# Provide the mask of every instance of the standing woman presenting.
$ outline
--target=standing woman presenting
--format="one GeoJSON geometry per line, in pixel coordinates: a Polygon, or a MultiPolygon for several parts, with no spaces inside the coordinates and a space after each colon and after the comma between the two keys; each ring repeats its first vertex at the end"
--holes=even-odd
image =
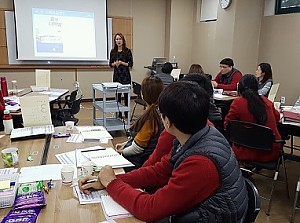
{"type": "MultiPolygon", "coordinates": [[[[130,70],[129,68],[133,66],[133,59],[131,50],[126,47],[126,42],[124,37],[122,33],[117,33],[114,37],[114,47],[111,51],[110,53],[110,57],[109,66],[113,68],[114,68],[113,78],[113,82],[118,82],[122,84],[131,84],[131,77],[130,70]]],[[[125,103],[126,107],[128,104],[128,93],[124,93],[125,103]]],[[[121,93],[118,93],[117,98],[118,101],[121,102],[121,93]]],[[[128,112],[125,112],[125,117],[128,118],[128,112]]],[[[122,118],[122,113],[120,112],[118,117],[122,118]]]]}

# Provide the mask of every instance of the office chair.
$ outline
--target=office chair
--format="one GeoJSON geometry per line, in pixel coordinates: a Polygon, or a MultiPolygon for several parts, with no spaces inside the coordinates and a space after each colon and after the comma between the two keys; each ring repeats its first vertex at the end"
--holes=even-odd
{"type": "Polygon", "coordinates": [[[65,125],[65,122],[68,121],[74,121],[75,125],[78,123],[79,119],[76,118],[75,115],[76,114],[80,111],[80,106],[82,99],[83,96],[82,95],[76,99],[70,104],[70,108],[63,108],[58,110],[53,121],[53,125],[56,126],[60,126],[65,125]]]}
{"type": "Polygon", "coordinates": [[[135,104],[133,110],[130,121],[132,121],[136,107],[138,104],[143,106],[144,108],[145,109],[146,109],[147,103],[142,99],[141,92],[141,85],[139,83],[132,81],[133,93],[137,95],[137,97],[138,98],[134,99],[135,104]]]}
{"type": "Polygon", "coordinates": [[[275,98],[277,94],[278,88],[279,90],[280,83],[276,83],[278,84],[273,84],[270,90],[268,95],[268,99],[273,102],[274,102],[275,98]]]}
{"type": "MultiPolygon", "coordinates": [[[[280,153],[278,158],[269,162],[264,162],[246,161],[246,165],[247,164],[256,168],[257,169],[263,169],[273,171],[273,175],[272,186],[269,198],[266,200],[269,200],[268,208],[266,214],[269,215],[271,208],[273,192],[278,179],[280,165],[282,164],[285,176],[285,179],[287,195],[289,198],[289,193],[287,177],[284,157],[283,146],[285,142],[284,140],[275,140],[275,136],[270,128],[260,125],[252,123],[235,120],[230,120],[226,128],[227,138],[229,142],[252,149],[260,150],[265,151],[270,151],[273,147],[273,143],[280,143],[281,147],[280,153]]],[[[255,174],[270,178],[269,176],[243,168],[240,169],[244,172],[255,174]]]]}
{"type": "Polygon", "coordinates": [[[60,97],[59,99],[58,97],[57,102],[59,109],[63,109],[67,107],[67,108],[71,108],[72,102],[75,101],[76,98],[78,93],[78,89],[76,89],[72,91],[71,94],[65,96],[63,101],[60,97]]]}
{"type": "Polygon", "coordinates": [[[260,210],[260,197],[257,189],[253,183],[248,179],[245,179],[248,195],[248,208],[247,213],[245,218],[244,223],[254,223],[257,216],[260,210]]]}

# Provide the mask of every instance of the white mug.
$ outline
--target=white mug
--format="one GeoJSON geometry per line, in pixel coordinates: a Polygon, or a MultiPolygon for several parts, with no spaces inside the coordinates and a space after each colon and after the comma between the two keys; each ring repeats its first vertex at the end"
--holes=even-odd
{"type": "Polygon", "coordinates": [[[72,131],[74,128],[74,124],[76,124],[72,121],[67,121],[65,122],[66,130],[72,131]]]}
{"type": "Polygon", "coordinates": [[[71,184],[73,180],[74,174],[74,167],[66,166],[61,169],[61,173],[62,183],[65,184],[71,184]]]}

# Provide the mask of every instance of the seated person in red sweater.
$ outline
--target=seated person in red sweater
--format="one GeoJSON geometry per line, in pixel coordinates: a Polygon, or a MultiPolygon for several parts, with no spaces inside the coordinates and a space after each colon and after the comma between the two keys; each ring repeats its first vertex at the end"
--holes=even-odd
{"type": "Polygon", "coordinates": [[[143,221],[150,222],[161,220],[161,222],[193,223],[200,222],[242,222],[247,212],[248,200],[246,185],[230,145],[219,131],[207,125],[207,121],[209,109],[209,95],[196,83],[180,81],[171,84],[161,93],[158,104],[161,118],[166,130],[176,137],[172,151],[159,162],[154,165],[140,168],[124,174],[115,175],[111,166],[106,166],[101,169],[96,182],[86,184],[86,181],[96,177],[90,176],[79,180],[79,188],[85,193],[90,193],[91,189],[106,189],[109,195],[137,218],[143,221]],[[152,195],[135,188],[156,187],[161,187],[152,195]]]}
{"type": "MultiPolygon", "coordinates": [[[[279,121],[280,115],[278,111],[274,108],[274,104],[265,97],[258,94],[258,82],[255,76],[250,74],[248,74],[243,76],[239,83],[238,88],[238,92],[241,97],[236,98],[232,103],[228,114],[225,119],[224,125],[225,129],[229,120],[238,120],[255,123],[266,126],[272,129],[276,140],[280,140],[281,137],[277,129],[277,122],[279,121]]],[[[246,147],[234,145],[232,147],[236,155],[238,161],[249,161],[266,162],[271,161],[279,157],[280,144],[274,142],[273,151],[264,151],[252,149],[246,147]]]]}
{"type": "Polygon", "coordinates": [[[220,61],[220,71],[215,78],[215,80],[211,81],[212,84],[214,88],[218,89],[231,90],[237,90],[237,84],[240,80],[242,76],[242,73],[234,67],[234,63],[232,59],[230,58],[224,58],[224,59],[220,61]]]}

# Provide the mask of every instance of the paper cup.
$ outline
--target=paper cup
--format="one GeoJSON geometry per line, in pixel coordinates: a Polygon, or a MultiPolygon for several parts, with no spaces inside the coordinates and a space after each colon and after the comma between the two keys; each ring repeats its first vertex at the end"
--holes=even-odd
{"type": "Polygon", "coordinates": [[[72,121],[66,121],[65,124],[67,132],[68,131],[72,131],[74,128],[74,124],[76,124],[72,121]]]}
{"type": "Polygon", "coordinates": [[[4,167],[11,167],[17,164],[18,164],[19,160],[18,155],[18,148],[12,147],[11,148],[7,148],[2,150],[1,153],[2,158],[4,163],[4,167]]]}
{"type": "Polygon", "coordinates": [[[65,166],[67,167],[63,167],[61,170],[61,174],[62,182],[64,184],[71,184],[73,180],[74,173],[74,169],[73,167],[65,166]]]}
{"type": "Polygon", "coordinates": [[[85,161],[81,163],[81,174],[84,176],[89,176],[93,174],[93,169],[94,163],[90,161],[85,161]]]}

